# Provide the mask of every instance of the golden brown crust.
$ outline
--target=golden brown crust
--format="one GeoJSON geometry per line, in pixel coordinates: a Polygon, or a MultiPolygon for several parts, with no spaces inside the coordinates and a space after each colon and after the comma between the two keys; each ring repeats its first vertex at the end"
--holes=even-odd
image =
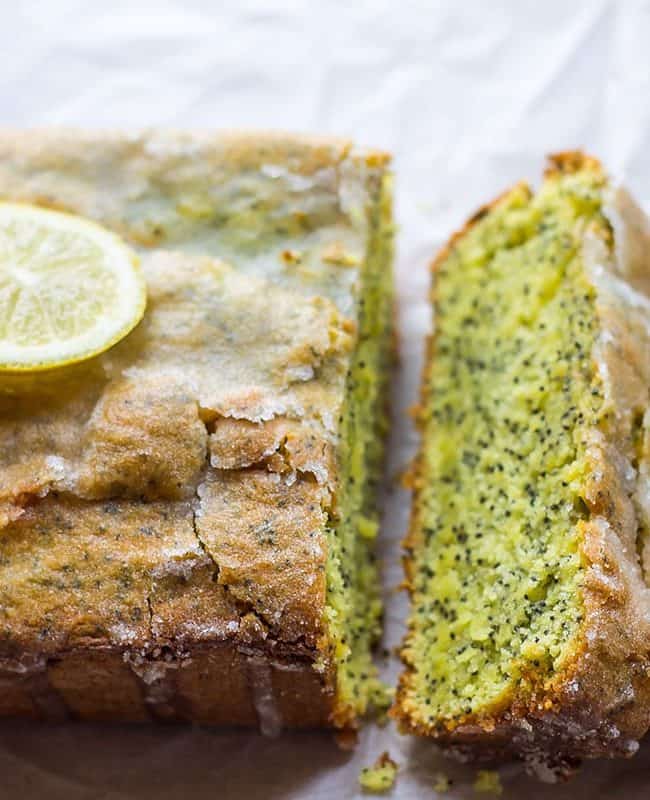
{"type": "Polygon", "coordinates": [[[579,150],[571,150],[569,151],[561,151],[547,156],[547,163],[544,172],[544,177],[546,178],[579,172],[581,170],[586,169],[601,173],[602,171],[602,166],[599,160],[579,150]]]}
{"type": "Polygon", "coordinates": [[[126,661],[121,650],[84,649],[61,653],[45,665],[20,673],[0,670],[0,684],[3,688],[0,710],[3,716],[26,716],[36,720],[65,720],[149,722],[158,720],[241,727],[261,727],[266,734],[274,735],[281,728],[329,728],[334,693],[326,678],[314,671],[312,665],[292,658],[280,660],[264,652],[256,655],[244,652],[234,643],[223,642],[209,645],[195,645],[184,651],[182,660],[164,662],[160,669],[147,671],[145,664],[133,665],[126,661]],[[266,706],[259,696],[271,686],[266,706]]]}
{"type": "MultiPolygon", "coordinates": [[[[584,599],[585,619],[573,658],[550,683],[538,681],[538,688],[525,696],[512,696],[499,708],[466,718],[455,726],[421,724],[409,709],[410,665],[401,678],[393,714],[404,731],[432,737],[449,752],[463,759],[492,761],[519,756],[544,777],[569,771],[583,758],[599,756],[630,756],[638,749],[638,740],[650,726],[650,590],[646,584],[637,553],[647,527],[641,507],[649,496],[643,479],[649,454],[648,448],[638,450],[635,430],[650,407],[650,300],[642,292],[650,274],[650,234],[628,196],[611,190],[611,212],[620,214],[616,259],[612,259],[600,241],[585,240],[584,257],[597,292],[601,332],[593,355],[595,368],[603,380],[613,423],[606,434],[594,430],[589,454],[592,461],[591,477],[584,494],[591,516],[584,526],[582,554],[585,565],[584,599]],[[632,239],[624,252],[619,243],[623,234],[632,239]]],[[[414,464],[411,482],[415,491],[410,530],[406,540],[405,568],[409,585],[416,569],[412,556],[419,530],[418,488],[423,480],[421,454],[414,464]]],[[[586,168],[601,171],[599,162],[577,151],[551,156],[546,176],[565,174],[586,168]]],[[[476,214],[437,256],[433,269],[447,256],[450,247],[495,204],[490,204],[476,214]]],[[[429,341],[422,386],[425,393],[435,346],[435,334],[429,341]]]]}
{"type": "Polygon", "coordinates": [[[93,362],[38,378],[3,380],[0,390],[0,681],[5,693],[0,712],[45,718],[182,719],[219,724],[256,725],[272,734],[281,726],[306,727],[356,724],[349,707],[340,708],[324,618],[325,596],[326,524],[337,490],[337,427],[357,331],[355,294],[370,232],[366,213],[379,201],[379,185],[389,157],[378,151],[357,150],[346,140],[276,134],[160,132],[0,131],[0,197],[59,208],[94,218],[137,245],[150,292],[145,320],[127,339],[93,362]],[[345,268],[330,259],[334,248],[349,255],[345,268]],[[299,253],[294,263],[280,257],[288,246],[299,253]],[[226,252],[233,268],[214,258],[226,252]]]}
{"type": "Polygon", "coordinates": [[[42,718],[122,719],[134,721],[161,718],[239,725],[257,724],[259,715],[277,716],[277,725],[304,726],[327,725],[333,699],[331,676],[315,672],[312,664],[313,642],[292,640],[301,633],[280,621],[267,625],[242,605],[205,553],[194,529],[192,509],[188,503],[143,505],[129,501],[87,504],[71,498],[51,498],[26,509],[19,521],[4,531],[0,544],[4,611],[0,629],[0,674],[5,691],[3,712],[42,718]],[[272,693],[262,697],[265,681],[271,681],[272,693]],[[120,597],[115,596],[114,585],[122,587],[120,597]]]}

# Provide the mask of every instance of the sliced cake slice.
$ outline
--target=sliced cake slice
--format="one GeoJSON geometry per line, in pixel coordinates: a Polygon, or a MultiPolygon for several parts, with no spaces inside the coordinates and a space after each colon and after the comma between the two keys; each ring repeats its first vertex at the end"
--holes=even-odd
{"type": "Polygon", "coordinates": [[[529,766],[565,772],[584,757],[632,755],[650,724],[650,499],[648,476],[650,461],[650,233],[645,218],[626,193],[612,185],[596,160],[572,151],[552,157],[538,193],[521,183],[475,214],[441,251],[434,263],[434,334],[429,344],[419,415],[423,445],[413,471],[414,502],[411,529],[406,541],[406,573],[412,601],[408,633],[402,653],[405,666],[394,710],[403,730],[429,736],[461,758],[523,758],[529,766]]]}

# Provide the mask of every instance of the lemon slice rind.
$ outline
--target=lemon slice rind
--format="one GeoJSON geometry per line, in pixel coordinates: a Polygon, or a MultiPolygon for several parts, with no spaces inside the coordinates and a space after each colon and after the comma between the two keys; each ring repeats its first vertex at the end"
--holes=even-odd
{"type": "Polygon", "coordinates": [[[0,372],[36,372],[80,362],[106,351],[127,335],[143,317],[146,305],[146,285],[134,253],[118,236],[86,218],[25,204],[0,202],[0,308],[3,312],[0,334],[0,372]],[[12,320],[21,317],[23,332],[22,341],[12,340],[12,320]],[[24,341],[29,337],[29,313],[39,324],[33,325],[37,342],[24,341]],[[85,309],[88,319],[79,324],[75,317],[76,308],[85,309]],[[59,330],[65,321],[68,329],[63,336],[59,330]],[[51,305],[61,313],[53,315],[51,305]]]}

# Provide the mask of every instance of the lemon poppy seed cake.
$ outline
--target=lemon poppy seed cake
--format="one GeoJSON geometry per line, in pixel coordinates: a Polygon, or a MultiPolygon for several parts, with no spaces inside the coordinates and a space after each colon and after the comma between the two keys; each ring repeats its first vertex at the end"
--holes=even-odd
{"type": "Polygon", "coordinates": [[[645,218],[625,192],[612,186],[596,161],[577,152],[553,156],[537,194],[521,183],[476,214],[442,251],[434,263],[434,326],[423,383],[420,418],[424,441],[413,471],[414,507],[406,549],[406,569],[412,603],[403,659],[406,665],[393,712],[404,730],[431,737],[457,757],[490,760],[517,756],[545,775],[569,770],[583,757],[631,755],[650,724],[650,588],[648,396],[650,381],[650,236],[645,218]]]}
{"type": "MultiPolygon", "coordinates": [[[[374,493],[381,467],[387,381],[391,357],[391,274],[392,240],[388,156],[337,140],[275,135],[220,135],[159,132],[128,134],[64,131],[3,132],[0,136],[0,201],[46,207],[92,220],[125,239],[138,255],[148,294],[145,317],[127,337],[101,355],[43,373],[0,374],[0,714],[48,718],[147,720],[173,719],[261,728],[270,734],[285,726],[354,729],[358,718],[383,693],[370,657],[380,624],[380,602],[372,547],[378,524],[374,493]]],[[[30,285],[17,282],[10,291],[1,283],[2,337],[29,340],[28,318],[17,311],[30,285]]],[[[13,263],[11,236],[0,241],[0,271],[13,263]]],[[[64,329],[73,316],[63,306],[47,323],[64,329]]],[[[51,254],[61,270],[78,268],[65,250],[51,254]]],[[[35,234],[31,248],[46,247],[35,234]]]]}

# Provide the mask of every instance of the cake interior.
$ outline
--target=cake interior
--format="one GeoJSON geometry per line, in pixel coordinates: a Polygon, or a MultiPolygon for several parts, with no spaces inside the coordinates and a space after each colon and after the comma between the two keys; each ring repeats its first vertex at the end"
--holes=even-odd
{"type": "Polygon", "coordinates": [[[434,274],[436,303],[435,334],[422,408],[424,439],[420,465],[418,503],[412,538],[412,609],[405,658],[411,669],[407,684],[408,702],[420,726],[455,725],[468,715],[495,712],[516,693],[522,695],[543,684],[566,665],[579,646],[582,617],[580,542],[587,511],[582,495],[588,470],[585,433],[600,421],[603,394],[590,357],[596,333],[594,292],[583,263],[580,240],[588,228],[608,243],[612,234],[601,211],[603,177],[596,166],[588,165],[574,174],[549,174],[536,196],[521,184],[476,217],[472,226],[453,242],[434,274]]]}
{"type": "Polygon", "coordinates": [[[331,518],[328,533],[329,551],[327,571],[327,617],[332,651],[338,665],[338,681],[337,692],[342,719],[364,713],[370,705],[384,705],[386,694],[372,659],[372,647],[381,634],[381,612],[380,586],[374,547],[378,526],[377,487],[382,475],[384,441],[388,426],[387,394],[393,353],[392,340],[392,237],[390,178],[384,177],[381,184],[378,201],[370,213],[369,238],[361,277],[362,289],[358,298],[359,339],[347,378],[346,398],[339,422],[340,452],[339,456],[340,486],[336,509],[331,518]]]}

